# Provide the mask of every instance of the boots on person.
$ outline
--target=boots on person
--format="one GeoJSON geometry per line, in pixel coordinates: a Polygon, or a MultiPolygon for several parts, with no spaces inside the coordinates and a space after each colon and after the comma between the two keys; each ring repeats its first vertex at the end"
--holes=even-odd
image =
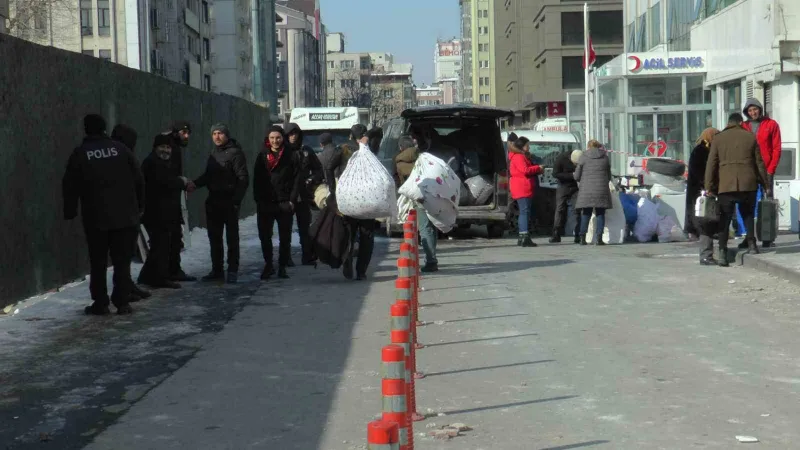
{"type": "Polygon", "coordinates": [[[549,238],[549,243],[553,244],[556,243],[560,243],[561,241],[561,237],[559,232],[557,231],[559,230],[554,230],[552,235],[550,239],[549,238]]]}
{"type": "Polygon", "coordinates": [[[151,293],[147,291],[142,289],[134,284],[133,288],[132,289],[132,294],[140,298],[141,299],[146,299],[151,297],[151,293]]]}
{"type": "Polygon", "coordinates": [[[523,233],[519,233],[518,235],[517,246],[522,246],[524,239],[523,233]]]}
{"type": "Polygon", "coordinates": [[[728,249],[720,246],[719,251],[719,257],[717,261],[718,265],[721,267],[729,267],[728,256],[728,249]]]}
{"type": "Polygon", "coordinates": [[[210,273],[202,277],[201,280],[204,282],[208,282],[225,281],[225,275],[223,271],[219,270],[212,270],[210,273]]]}
{"type": "Polygon", "coordinates": [[[278,278],[283,279],[289,279],[289,276],[287,272],[286,267],[279,267],[278,272],[278,278]]]}
{"type": "Polygon", "coordinates": [[[520,245],[522,247],[537,247],[537,244],[532,241],[528,233],[520,233],[520,238],[522,241],[520,245]]]}
{"type": "Polygon", "coordinates": [[[574,241],[573,239],[574,244],[580,244],[581,240],[580,241],[580,236],[577,232],[574,236],[574,241]]]}
{"type": "Polygon", "coordinates": [[[607,244],[603,241],[602,236],[598,237],[597,237],[595,241],[595,246],[603,246],[607,244]]]}
{"type": "Polygon", "coordinates": [[[759,248],[755,239],[753,239],[747,242],[748,253],[753,254],[760,254],[760,252],[759,248]]]}
{"type": "Polygon", "coordinates": [[[581,246],[585,246],[589,244],[587,242],[586,240],[586,236],[585,234],[581,234],[579,238],[579,243],[581,246]]]}
{"type": "Polygon", "coordinates": [[[274,268],[270,265],[265,265],[260,277],[261,280],[265,281],[270,280],[271,276],[275,274],[275,272],[274,268]]]}

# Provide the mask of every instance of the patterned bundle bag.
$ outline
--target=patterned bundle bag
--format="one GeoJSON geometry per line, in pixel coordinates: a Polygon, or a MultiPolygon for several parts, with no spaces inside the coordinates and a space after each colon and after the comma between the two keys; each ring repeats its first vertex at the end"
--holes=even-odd
{"type": "Polygon", "coordinates": [[[457,175],[446,162],[428,153],[424,153],[419,156],[410,176],[400,188],[399,193],[420,204],[425,210],[427,215],[436,228],[445,233],[450,231],[455,226],[458,214],[458,205],[460,196],[461,182],[457,175]]]}
{"type": "Polygon", "coordinates": [[[340,213],[346,216],[358,219],[379,219],[396,217],[397,204],[394,179],[382,164],[367,146],[362,145],[350,158],[345,169],[337,183],[336,192],[336,199],[340,213]]]}

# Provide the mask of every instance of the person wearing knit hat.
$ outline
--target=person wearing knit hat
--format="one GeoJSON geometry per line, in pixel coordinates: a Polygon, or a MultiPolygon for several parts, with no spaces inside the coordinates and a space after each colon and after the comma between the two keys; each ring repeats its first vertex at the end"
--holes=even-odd
{"type": "MultiPolygon", "coordinates": [[[[566,232],[565,227],[567,220],[568,208],[570,201],[573,205],[577,198],[577,194],[579,189],[577,181],[575,181],[574,176],[576,165],[583,153],[583,150],[575,150],[571,151],[567,150],[558,156],[555,161],[552,174],[558,183],[556,190],[556,203],[554,223],[550,243],[560,243],[562,235],[566,232]]],[[[573,239],[575,244],[580,244],[580,225],[581,219],[579,210],[574,209],[575,225],[573,231],[573,239]]]]}
{"type": "MultiPolygon", "coordinates": [[[[169,138],[171,148],[170,165],[174,172],[175,176],[181,177],[184,176],[183,163],[183,150],[188,147],[191,134],[191,124],[185,120],[177,120],[170,124],[169,128],[161,134],[169,138]]],[[[170,239],[170,253],[169,266],[170,280],[178,282],[185,282],[196,281],[196,277],[188,275],[181,267],[181,251],[183,247],[183,225],[185,225],[183,215],[184,207],[182,203],[179,210],[181,215],[181,223],[173,229],[170,239]]],[[[187,186],[187,192],[192,192],[196,187],[190,182],[187,186]]],[[[179,195],[185,197],[185,192],[179,195]]]]}
{"type": "Polygon", "coordinates": [[[201,279],[210,282],[223,281],[230,283],[237,283],[240,258],[239,219],[239,209],[249,184],[249,178],[245,154],[237,140],[232,137],[226,124],[219,123],[211,128],[211,137],[215,147],[208,159],[205,172],[192,183],[195,188],[207,187],[209,192],[206,202],[206,218],[212,264],[212,271],[201,279]],[[227,259],[228,263],[227,278],[223,270],[224,256],[223,234],[225,234],[227,245],[227,259]]]}
{"type": "Polygon", "coordinates": [[[174,245],[171,241],[174,229],[179,228],[182,219],[181,202],[181,194],[188,184],[188,179],[175,174],[172,158],[172,136],[164,134],[157,134],[154,139],[152,151],[142,163],[142,170],[145,180],[145,211],[142,220],[150,240],[150,251],[138,279],[139,283],[155,288],[163,288],[176,289],[182,286],[170,278],[170,252],[174,245]]]}
{"type": "Polygon", "coordinates": [[[77,217],[79,204],[88,248],[90,267],[90,291],[93,304],[85,308],[84,313],[92,315],[106,315],[110,313],[109,303],[113,302],[119,315],[132,313],[130,305],[132,282],[130,271],[140,220],[144,207],[144,183],[138,162],[130,149],[106,135],[106,122],[100,115],[90,114],[84,118],[85,137],[81,145],[74,150],[69,158],[62,182],[63,212],[65,220],[72,220],[77,217]],[[114,286],[110,300],[107,288],[107,269],[109,254],[114,268],[114,286]]]}

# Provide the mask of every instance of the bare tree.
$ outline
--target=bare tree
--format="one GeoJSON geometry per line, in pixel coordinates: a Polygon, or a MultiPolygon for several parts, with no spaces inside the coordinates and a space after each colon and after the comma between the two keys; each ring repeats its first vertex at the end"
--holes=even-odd
{"type": "Polygon", "coordinates": [[[390,77],[383,76],[378,73],[373,73],[356,69],[338,72],[335,81],[335,99],[337,104],[343,106],[353,106],[369,109],[370,122],[375,126],[381,126],[388,120],[398,115],[403,109],[403,92],[402,87],[398,87],[398,83],[390,77]]]}
{"type": "Polygon", "coordinates": [[[80,36],[76,25],[81,21],[78,13],[79,7],[79,0],[9,0],[9,17],[6,22],[7,33],[25,39],[44,45],[52,45],[60,47],[65,47],[79,42],[80,36]],[[72,38],[75,42],[63,42],[72,38]]]}

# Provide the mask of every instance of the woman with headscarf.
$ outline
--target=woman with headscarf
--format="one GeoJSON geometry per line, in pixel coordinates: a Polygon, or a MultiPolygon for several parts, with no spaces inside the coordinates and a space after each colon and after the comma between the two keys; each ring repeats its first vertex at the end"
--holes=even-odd
{"type": "Polygon", "coordinates": [[[712,127],[704,129],[696,142],[696,146],[691,152],[688,165],[686,200],[686,210],[685,231],[691,235],[699,236],[700,245],[700,265],[718,265],[713,256],[713,236],[716,231],[718,223],[695,217],[695,203],[704,188],[704,179],[712,140],[719,131],[712,127]]]}
{"type": "Polygon", "coordinates": [[[612,178],[610,160],[607,152],[599,141],[593,139],[588,142],[587,149],[579,158],[573,177],[579,184],[579,189],[574,208],[581,210],[580,245],[587,245],[587,237],[588,229],[593,213],[596,217],[594,243],[596,245],[606,245],[602,239],[605,227],[605,211],[612,208],[612,200],[609,182],[612,178]]]}

